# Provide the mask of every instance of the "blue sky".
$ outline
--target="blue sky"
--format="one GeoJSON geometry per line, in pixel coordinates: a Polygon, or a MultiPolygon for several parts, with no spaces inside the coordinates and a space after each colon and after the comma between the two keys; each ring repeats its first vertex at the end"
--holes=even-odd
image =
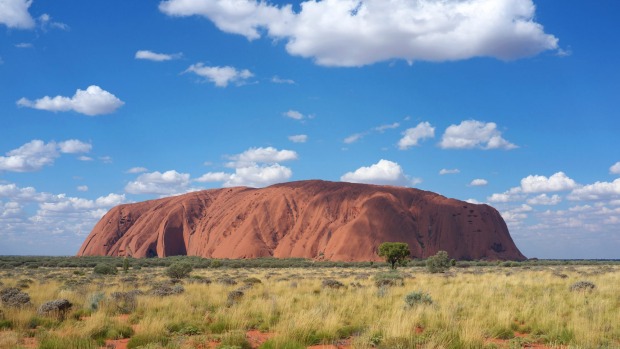
{"type": "Polygon", "coordinates": [[[81,1],[0,0],[0,254],[72,255],[100,217],[114,205],[203,189],[242,185],[261,187],[284,181],[316,179],[411,186],[462,200],[493,205],[502,213],[519,248],[529,258],[620,258],[620,68],[620,39],[618,35],[619,1],[447,0],[337,0],[256,2],[243,0],[81,1]]]}

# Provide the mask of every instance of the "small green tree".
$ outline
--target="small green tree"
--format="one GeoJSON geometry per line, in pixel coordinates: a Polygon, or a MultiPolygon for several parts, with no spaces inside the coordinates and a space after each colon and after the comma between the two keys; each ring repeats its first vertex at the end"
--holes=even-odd
{"type": "Polygon", "coordinates": [[[442,273],[446,271],[453,265],[446,251],[439,251],[436,255],[429,257],[426,261],[426,265],[429,272],[434,273],[442,273]]]}
{"type": "Polygon", "coordinates": [[[129,260],[126,256],[123,260],[123,263],[122,268],[125,273],[127,273],[129,269],[130,265],[129,260]]]}
{"type": "Polygon", "coordinates": [[[166,275],[173,279],[180,279],[188,277],[190,273],[191,273],[193,269],[192,265],[186,262],[176,262],[174,263],[173,263],[168,267],[166,271],[166,275]]]}
{"type": "Polygon", "coordinates": [[[379,256],[384,257],[387,263],[391,264],[391,269],[396,269],[396,264],[403,265],[406,263],[406,260],[410,253],[409,247],[407,243],[395,242],[384,242],[379,246],[378,251],[379,256]]]}

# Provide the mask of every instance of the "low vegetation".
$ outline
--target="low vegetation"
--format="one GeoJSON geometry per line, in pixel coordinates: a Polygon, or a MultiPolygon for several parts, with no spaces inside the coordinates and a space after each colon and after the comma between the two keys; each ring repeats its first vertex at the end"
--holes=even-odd
{"type": "Polygon", "coordinates": [[[141,268],[135,269],[143,260],[132,260],[126,273],[96,274],[93,267],[104,262],[122,270],[124,259],[89,260],[90,265],[79,259],[77,267],[40,266],[33,268],[28,263],[48,263],[27,258],[9,257],[12,267],[0,270],[0,349],[55,348],[113,348],[123,338],[128,348],[150,349],[237,348],[305,348],[315,345],[345,345],[350,348],[456,348],[620,348],[620,300],[617,287],[620,283],[620,264],[612,262],[561,263],[540,261],[509,264],[485,262],[481,265],[459,262],[445,273],[432,273],[425,264],[414,261],[393,271],[387,263],[363,263],[329,267],[248,267],[232,266],[246,261],[223,261],[215,267],[195,267],[203,262],[194,258],[154,260],[167,265],[151,266],[147,260],[141,268]],[[194,268],[189,277],[171,278],[168,269],[174,262],[187,262],[194,268]],[[258,342],[250,333],[262,333],[258,342]]]}

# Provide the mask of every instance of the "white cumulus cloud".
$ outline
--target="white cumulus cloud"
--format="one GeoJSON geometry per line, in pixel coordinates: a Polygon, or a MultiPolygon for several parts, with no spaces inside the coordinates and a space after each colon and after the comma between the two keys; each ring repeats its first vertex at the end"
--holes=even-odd
{"type": "Polygon", "coordinates": [[[32,3],[32,0],[0,0],[0,24],[5,24],[8,28],[27,29],[32,29],[35,25],[35,21],[30,14],[28,10],[32,3]]]}
{"type": "Polygon", "coordinates": [[[91,151],[92,147],[91,143],[86,143],[76,139],[71,139],[63,142],[59,142],[58,145],[60,152],[73,154],[78,153],[87,153],[91,151]]]}
{"type": "Polygon", "coordinates": [[[98,86],[92,85],[85,90],[78,89],[72,97],[57,96],[53,97],[46,96],[34,101],[24,98],[18,99],[17,104],[19,106],[55,112],[62,112],[72,110],[79,113],[91,116],[107,114],[113,113],[125,103],[109,92],[102,89],[98,86]]]}
{"type": "Polygon", "coordinates": [[[0,156],[0,170],[16,172],[31,172],[40,170],[43,167],[53,164],[56,158],[60,156],[57,145],[55,142],[46,143],[41,140],[33,140],[17,148],[6,153],[6,156],[0,156]]]}
{"type": "Polygon", "coordinates": [[[174,170],[170,170],[162,173],[157,171],[149,173],[140,174],[135,181],[129,182],[125,187],[125,192],[133,194],[152,194],[169,195],[181,193],[187,191],[190,181],[190,175],[185,173],[180,173],[174,170]]]}
{"type": "Polygon", "coordinates": [[[57,246],[63,252],[53,252],[66,254],[75,253],[84,237],[107,211],[111,207],[125,202],[125,195],[113,193],[93,199],[68,196],[64,194],[55,194],[44,192],[38,192],[34,187],[20,187],[12,183],[0,185],[0,198],[5,198],[10,201],[5,204],[0,203],[0,232],[3,242],[3,253],[8,253],[7,247],[11,239],[16,244],[38,245],[41,251],[45,251],[53,240],[57,245],[59,240],[64,242],[61,246],[57,246]]]}
{"type": "Polygon", "coordinates": [[[85,192],[89,190],[89,187],[86,185],[81,185],[76,188],[78,191],[85,192]]]}
{"type": "Polygon", "coordinates": [[[391,124],[386,124],[375,127],[374,130],[378,132],[382,133],[389,129],[395,129],[401,126],[399,122],[395,122],[391,124]]]}
{"type": "Polygon", "coordinates": [[[559,204],[562,200],[560,196],[556,194],[549,196],[546,194],[541,194],[539,195],[534,197],[527,200],[527,203],[531,205],[555,205],[559,204]]]}
{"type": "Polygon", "coordinates": [[[197,182],[222,182],[224,187],[240,186],[257,187],[262,187],[286,181],[292,176],[292,170],[289,168],[279,163],[294,160],[298,158],[297,152],[289,150],[281,150],[271,147],[259,148],[251,148],[241,153],[226,157],[231,161],[226,164],[227,167],[234,168],[234,173],[220,172],[209,172],[196,179],[197,182]]]}
{"type": "Polygon", "coordinates": [[[474,120],[466,120],[457,125],[450,125],[445,131],[439,144],[441,148],[448,149],[469,149],[473,148],[490,149],[504,149],[508,150],[517,148],[517,146],[502,138],[502,133],[497,129],[497,125],[492,122],[487,123],[474,120]]]}
{"type": "Polygon", "coordinates": [[[616,162],[615,164],[610,167],[609,172],[612,174],[620,174],[620,162],[616,162]]]}
{"type": "Polygon", "coordinates": [[[586,185],[585,186],[573,189],[571,193],[567,196],[569,200],[595,200],[616,199],[620,198],[620,177],[612,182],[602,182],[598,181],[592,184],[586,185]]]}
{"type": "Polygon", "coordinates": [[[197,15],[209,18],[221,31],[242,35],[251,40],[260,38],[263,33],[274,39],[280,39],[286,42],[285,47],[289,54],[314,59],[317,64],[328,66],[361,66],[387,60],[400,59],[410,62],[418,60],[431,61],[450,61],[481,57],[493,57],[503,60],[511,60],[535,55],[546,50],[558,50],[558,38],[545,33],[543,26],[535,21],[535,6],[532,0],[364,0],[308,0],[300,3],[298,12],[294,12],[292,4],[273,5],[263,1],[247,0],[166,0],[159,3],[159,10],[170,16],[183,17],[197,15]]]}
{"type": "Polygon", "coordinates": [[[159,62],[172,60],[177,59],[182,57],[181,53],[170,54],[158,53],[148,50],[138,50],[135,54],[135,59],[139,59],[148,60],[159,62]]]}
{"type": "Polygon", "coordinates": [[[526,177],[521,180],[521,187],[524,193],[530,193],[553,192],[570,190],[577,187],[577,183],[562,172],[558,172],[548,177],[537,175],[531,175],[526,177]]]}
{"type": "Polygon", "coordinates": [[[133,167],[126,171],[126,173],[128,173],[133,174],[147,172],[148,170],[147,168],[143,167],[133,167]]]}
{"type": "Polygon", "coordinates": [[[279,164],[265,165],[259,165],[256,164],[248,166],[240,167],[235,169],[235,173],[231,174],[227,181],[222,185],[225,187],[241,186],[258,187],[262,187],[286,181],[292,176],[292,170],[289,168],[279,164]]]}
{"type": "Polygon", "coordinates": [[[419,145],[419,141],[429,138],[433,138],[435,135],[435,128],[428,122],[420,122],[416,127],[407,129],[403,134],[403,137],[399,140],[398,145],[399,149],[404,150],[409,148],[415,146],[419,145]]]}
{"type": "Polygon", "coordinates": [[[382,159],[377,163],[367,167],[361,167],[352,172],[348,172],[341,176],[340,180],[345,182],[374,184],[385,185],[390,185],[405,186],[411,184],[411,181],[398,163],[383,159],[382,159]]]}
{"type": "Polygon", "coordinates": [[[518,201],[524,199],[525,195],[522,193],[522,189],[519,187],[514,187],[502,193],[495,193],[488,197],[487,196],[487,201],[494,203],[504,203],[518,201]]]}
{"type": "Polygon", "coordinates": [[[52,165],[56,159],[63,153],[88,153],[91,149],[93,145],[74,139],[70,140],[64,141],[58,143],[54,142],[45,143],[43,140],[33,140],[16,149],[7,152],[5,156],[0,156],[0,171],[23,172],[32,172],[40,170],[45,166],[52,165]]]}
{"type": "Polygon", "coordinates": [[[469,185],[472,186],[486,186],[488,183],[488,181],[484,179],[475,179],[471,181],[469,185]]]}
{"type": "Polygon", "coordinates": [[[227,157],[232,161],[227,164],[228,167],[242,167],[256,163],[264,163],[273,164],[297,159],[298,155],[295,151],[289,150],[279,150],[273,147],[259,147],[255,148],[250,148],[242,153],[227,157]]]}
{"type": "Polygon", "coordinates": [[[283,113],[283,115],[289,118],[297,120],[302,120],[304,119],[304,115],[300,112],[295,110],[288,110],[287,112],[283,113]]]}
{"type": "Polygon", "coordinates": [[[52,22],[52,17],[48,14],[44,13],[43,15],[39,16],[37,20],[38,20],[40,26],[43,31],[46,31],[51,28],[56,29],[65,30],[65,31],[69,30],[69,26],[67,24],[59,22],[53,21],[52,22]]]}
{"type": "Polygon", "coordinates": [[[272,83],[281,84],[288,84],[290,85],[295,84],[295,81],[291,79],[289,79],[281,78],[277,76],[273,76],[271,80],[272,83]]]}
{"type": "Polygon", "coordinates": [[[288,138],[291,142],[298,143],[303,143],[307,142],[308,138],[308,136],[304,134],[299,134],[301,135],[296,135],[288,136],[288,138]]]}
{"type": "Polygon", "coordinates": [[[242,84],[255,75],[252,72],[246,69],[240,70],[230,66],[206,66],[202,63],[191,64],[191,66],[185,70],[185,73],[190,72],[202,77],[212,82],[218,87],[226,87],[231,83],[242,84]]]}
{"type": "Polygon", "coordinates": [[[200,177],[194,180],[194,181],[199,182],[224,182],[230,179],[231,175],[230,173],[220,172],[208,172],[200,177]]]}
{"type": "Polygon", "coordinates": [[[347,138],[344,138],[343,142],[347,144],[351,144],[356,142],[363,138],[366,134],[367,133],[358,133],[345,137],[347,138]]]}
{"type": "Polygon", "coordinates": [[[439,172],[440,175],[452,174],[456,174],[460,173],[460,170],[458,169],[441,169],[439,172]]]}

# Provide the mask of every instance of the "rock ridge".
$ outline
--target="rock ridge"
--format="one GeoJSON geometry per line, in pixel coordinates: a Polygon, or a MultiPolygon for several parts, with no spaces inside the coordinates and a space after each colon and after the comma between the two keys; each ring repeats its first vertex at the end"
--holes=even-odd
{"type": "Polygon", "coordinates": [[[219,258],[297,257],[338,261],[362,261],[381,260],[376,251],[379,244],[388,240],[409,243],[412,257],[423,258],[433,255],[440,250],[446,250],[452,258],[463,260],[521,260],[525,259],[512,240],[506,225],[498,211],[489,205],[468,203],[414,188],[310,180],[278,184],[259,189],[243,187],[204,190],[166,198],[116,206],[109,211],[95,226],[79,250],[77,256],[104,255],[111,256],[158,257],[185,255],[219,258]]]}

